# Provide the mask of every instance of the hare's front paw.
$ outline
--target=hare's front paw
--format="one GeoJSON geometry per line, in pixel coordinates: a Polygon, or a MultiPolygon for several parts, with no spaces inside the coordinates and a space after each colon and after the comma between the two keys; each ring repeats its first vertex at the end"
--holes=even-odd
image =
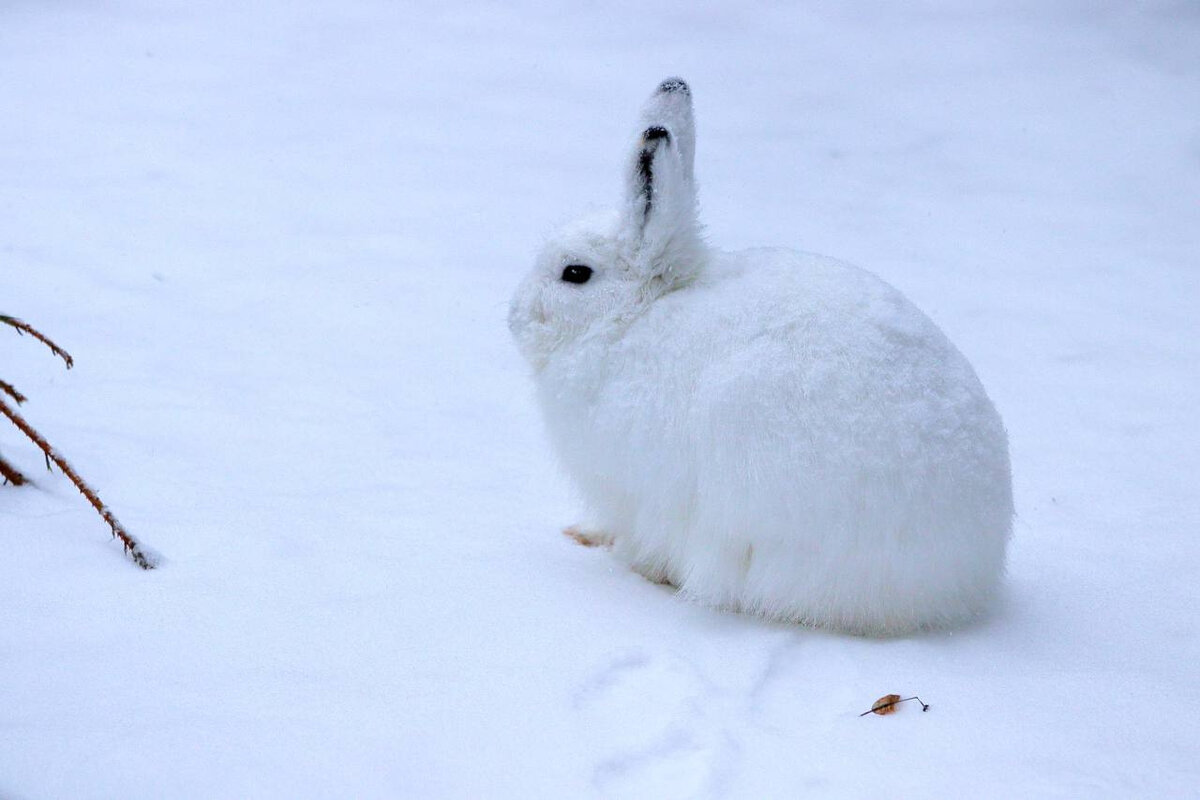
{"type": "Polygon", "coordinates": [[[607,532],[595,530],[587,530],[577,525],[572,525],[561,531],[564,535],[581,545],[587,547],[600,547],[606,549],[611,549],[614,542],[613,536],[607,532]]]}

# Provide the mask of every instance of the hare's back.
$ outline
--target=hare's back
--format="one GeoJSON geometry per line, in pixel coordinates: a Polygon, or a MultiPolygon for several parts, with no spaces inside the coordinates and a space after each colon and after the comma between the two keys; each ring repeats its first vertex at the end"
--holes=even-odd
{"type": "Polygon", "coordinates": [[[863,448],[886,460],[943,459],[946,447],[968,458],[1007,463],[1004,427],[969,362],[928,317],[895,289],[868,272],[833,259],[785,250],[753,250],[722,255],[714,264],[709,278],[678,299],[677,328],[694,328],[690,340],[699,350],[690,406],[706,426],[737,428],[741,442],[762,436],[838,460],[839,455],[859,462],[863,448]]]}
{"type": "Polygon", "coordinates": [[[756,249],[721,255],[714,263],[710,276],[680,305],[689,309],[686,326],[698,328],[692,340],[711,350],[705,361],[712,369],[749,370],[763,377],[778,373],[803,382],[802,388],[810,393],[825,389],[868,394],[872,403],[917,396],[977,394],[983,391],[969,363],[935,324],[900,292],[866,270],[823,256],[781,249],[756,249]]]}

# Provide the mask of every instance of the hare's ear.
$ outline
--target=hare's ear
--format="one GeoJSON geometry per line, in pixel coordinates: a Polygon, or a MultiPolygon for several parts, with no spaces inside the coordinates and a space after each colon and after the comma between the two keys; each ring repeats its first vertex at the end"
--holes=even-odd
{"type": "Polygon", "coordinates": [[[693,175],[695,138],[691,93],[686,83],[679,78],[669,78],[661,83],[643,108],[637,140],[627,170],[623,230],[637,267],[654,275],[682,277],[698,268],[704,248],[697,217],[697,198],[693,175]]]}

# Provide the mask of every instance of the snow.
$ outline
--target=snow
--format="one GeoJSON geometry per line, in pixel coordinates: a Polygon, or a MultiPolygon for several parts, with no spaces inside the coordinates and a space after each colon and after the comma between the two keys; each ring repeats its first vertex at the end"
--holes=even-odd
{"type": "Polygon", "coordinates": [[[0,12],[0,270],[4,312],[36,324],[77,358],[70,373],[31,339],[1,332],[3,376],[30,397],[22,411],[93,484],[127,527],[168,559],[150,574],[129,565],[90,508],[15,430],[0,425],[0,451],[38,486],[0,489],[0,797],[837,797],[1190,796],[1200,775],[1191,703],[1197,692],[1200,443],[1197,309],[1200,305],[1200,13],[1188,2],[727,4],[717,9],[617,2],[566,10],[543,4],[128,2],[7,4],[0,12]],[[546,450],[523,367],[503,325],[509,295],[551,225],[619,195],[621,159],[641,100],[663,76],[684,75],[696,93],[702,215],[717,246],[789,245],[842,258],[876,271],[930,314],[972,361],[1010,429],[1018,519],[1004,603],[987,621],[952,633],[880,641],[819,633],[692,606],[558,534],[580,511],[546,450]],[[889,692],[923,697],[887,717],[857,715],[889,692]]]}

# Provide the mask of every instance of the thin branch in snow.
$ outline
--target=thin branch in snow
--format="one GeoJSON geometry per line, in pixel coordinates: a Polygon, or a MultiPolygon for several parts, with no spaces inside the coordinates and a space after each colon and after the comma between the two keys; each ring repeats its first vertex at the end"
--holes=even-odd
{"type": "Polygon", "coordinates": [[[73,358],[64,350],[35,328],[19,319],[6,315],[0,315],[0,322],[11,326],[20,334],[28,333],[44,344],[56,355],[63,359],[68,369],[73,367],[73,358]]]}
{"type": "Polygon", "coordinates": [[[152,569],[156,564],[156,558],[144,550],[140,544],[130,535],[93,490],[75,471],[67,461],[55,451],[53,447],[14,410],[0,397],[0,412],[5,416],[27,437],[42,450],[48,463],[53,462],[84,496],[110,527],[113,536],[121,541],[125,551],[134,562],[143,569],[152,569]]]}
{"type": "Polygon", "coordinates": [[[3,477],[3,485],[11,484],[15,486],[25,485],[28,481],[22,473],[2,458],[0,456],[0,477],[3,477]]]}
{"type": "Polygon", "coordinates": [[[24,403],[26,400],[25,396],[23,395],[10,384],[0,379],[0,393],[6,394],[12,398],[18,404],[24,403]]]}

